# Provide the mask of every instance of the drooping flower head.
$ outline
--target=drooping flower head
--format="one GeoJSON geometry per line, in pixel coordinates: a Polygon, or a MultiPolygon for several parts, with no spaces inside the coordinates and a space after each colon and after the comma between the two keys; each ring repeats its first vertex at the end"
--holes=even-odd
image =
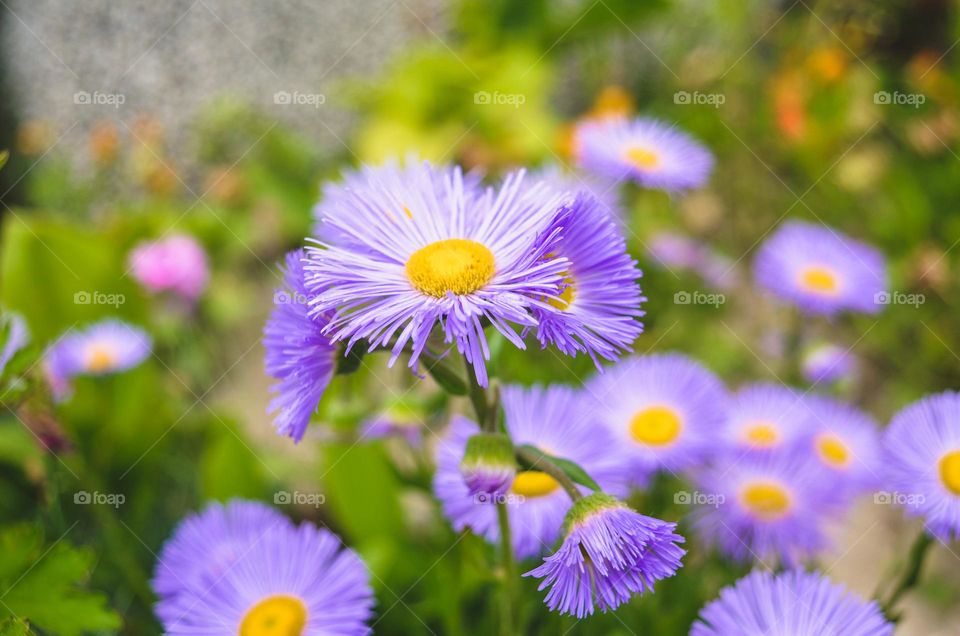
{"type": "Polygon", "coordinates": [[[297,527],[264,511],[247,511],[241,524],[236,508],[214,514],[205,513],[188,519],[174,534],[173,543],[161,556],[156,581],[164,580],[166,588],[154,588],[160,598],[155,610],[168,635],[239,634],[243,636],[262,636],[268,634],[333,634],[356,635],[369,633],[367,622],[372,615],[373,595],[366,566],[352,550],[343,548],[339,537],[307,522],[297,527]],[[182,543],[190,540],[203,541],[204,551],[186,549],[182,543]],[[187,575],[183,581],[176,577],[181,571],[187,575]],[[169,562],[163,560],[172,556],[178,557],[169,562]]]}
{"type": "Polygon", "coordinates": [[[542,564],[524,575],[543,579],[538,587],[541,591],[549,587],[545,602],[551,610],[581,618],[593,614],[595,605],[605,612],[617,608],[635,594],[652,591],[656,581],[673,576],[681,566],[680,560],[685,551],[677,545],[685,540],[674,532],[676,525],[639,514],[617,499],[604,493],[594,493],[574,503],[564,522],[563,542],[558,550],[545,558],[542,564]]]}
{"type": "MultiPolygon", "coordinates": [[[[450,428],[438,443],[434,491],[446,515],[457,532],[469,528],[492,543],[499,541],[496,507],[492,503],[499,500],[507,504],[514,549],[519,559],[541,554],[550,548],[559,536],[564,517],[571,505],[570,498],[557,481],[547,473],[533,469],[519,471],[506,494],[499,499],[485,495],[471,496],[461,473],[460,466],[468,439],[479,431],[479,427],[468,419],[458,416],[453,418],[450,428]]],[[[622,466],[614,442],[596,420],[589,401],[579,392],[564,386],[525,389],[506,385],[501,392],[507,432],[516,446],[531,445],[551,456],[568,459],[578,464],[607,491],[623,494],[626,490],[622,466]]]]}
{"type": "Polygon", "coordinates": [[[364,339],[370,348],[391,347],[391,365],[411,342],[410,367],[415,368],[434,327],[440,325],[446,342],[451,343],[471,362],[482,385],[487,383],[485,364],[489,351],[484,328],[487,322],[518,348],[525,346],[515,327],[537,327],[529,308],[546,304],[559,295],[567,260],[551,256],[563,230],[552,222],[565,210],[562,199],[537,186],[527,187],[520,172],[509,175],[500,189],[473,190],[457,167],[435,167],[425,163],[416,169],[387,168],[365,174],[363,186],[345,191],[335,200],[336,210],[321,210],[323,223],[338,237],[308,251],[311,263],[306,267],[313,314],[333,313],[325,332],[335,341],[346,341],[349,347],[364,339]]]}
{"type": "Polygon", "coordinates": [[[809,407],[805,404],[803,395],[792,389],[780,385],[757,383],[742,387],[735,395],[730,408],[726,430],[726,436],[735,450],[741,452],[762,452],[789,449],[807,432],[810,413],[809,407]]]}
{"type": "Polygon", "coordinates": [[[185,235],[175,235],[158,241],[141,243],[131,253],[129,259],[132,275],[142,285],[151,292],[171,292],[187,300],[194,301],[204,290],[210,277],[206,254],[203,248],[193,237],[185,235]]]}
{"type": "Polygon", "coordinates": [[[564,220],[563,234],[552,253],[567,259],[569,263],[565,271],[562,292],[559,297],[549,300],[550,307],[538,307],[533,310],[538,321],[537,336],[544,348],[552,343],[565,354],[575,356],[578,352],[588,354],[599,367],[598,356],[610,360],[616,359],[621,352],[629,351],[632,344],[642,331],[642,323],[638,320],[643,313],[640,307],[644,299],[637,281],[642,274],[628,253],[620,230],[589,194],[579,193],[573,202],[569,214],[564,220]]]}
{"type": "Polygon", "coordinates": [[[630,476],[633,483],[642,484],[656,470],[679,471],[700,465],[716,451],[725,425],[729,398],[722,384],[712,373],[697,362],[680,354],[668,353],[625,359],[587,383],[587,393],[595,401],[597,416],[629,458],[630,476]]]}
{"type": "Polygon", "coordinates": [[[889,476],[888,485],[904,504],[908,515],[922,517],[926,527],[931,533],[944,540],[960,537],[960,393],[949,391],[926,397],[904,408],[893,419],[884,436],[885,471],[889,476]]]}
{"type": "Polygon", "coordinates": [[[831,480],[835,494],[855,496],[874,488],[880,483],[880,476],[884,471],[882,463],[879,429],[874,420],[858,409],[828,397],[815,396],[806,399],[811,414],[808,435],[805,440],[808,449],[831,480]]]}
{"type": "Polygon", "coordinates": [[[468,439],[460,466],[461,473],[470,495],[487,494],[495,497],[505,495],[515,481],[517,469],[513,445],[508,437],[500,433],[476,433],[468,439]]]}
{"type": "Polygon", "coordinates": [[[774,558],[787,565],[797,564],[827,545],[822,525],[839,504],[828,495],[830,483],[809,455],[797,451],[780,454],[757,454],[739,455],[732,453],[700,476],[698,487],[700,492],[711,496],[695,512],[695,524],[705,540],[719,548],[722,553],[739,560],[758,560],[772,567],[774,558]]]}
{"type": "Polygon", "coordinates": [[[844,310],[874,314],[881,309],[887,286],[886,262],[881,253],[872,247],[843,235],[826,226],[797,221],[788,221],[776,230],[761,246],[754,264],[754,274],[758,283],[777,297],[810,313],[832,315],[844,310]]]}
{"type": "Polygon", "coordinates": [[[699,618],[692,628],[689,636],[817,636],[829,634],[842,634],[846,636],[892,636],[894,625],[886,620],[876,602],[864,600],[820,573],[791,570],[776,574],[766,571],[756,570],[734,584],[721,590],[719,598],[709,603],[701,610],[699,618]]]}
{"type": "Polygon", "coordinates": [[[47,375],[55,384],[68,383],[73,378],[81,375],[100,376],[125,371],[138,365],[151,354],[152,339],[141,329],[118,320],[108,319],[80,329],[74,329],[64,335],[47,350],[45,364],[47,375]]]}
{"type": "Polygon", "coordinates": [[[709,151],[685,133],[665,123],[649,118],[611,119],[583,122],[576,130],[574,140],[575,155],[579,165],[584,169],[615,180],[631,179],[644,187],[676,191],[699,187],[706,183],[715,161],[709,151]]]}
{"type": "Polygon", "coordinates": [[[279,434],[288,436],[298,442],[303,438],[311,417],[334,373],[337,348],[322,332],[326,324],[321,314],[311,315],[308,304],[308,294],[304,284],[303,250],[298,250],[287,254],[284,274],[285,288],[275,291],[273,310],[264,328],[265,366],[267,374],[278,380],[272,389],[276,395],[269,404],[268,412],[277,414],[274,424],[279,434]]]}
{"type": "Polygon", "coordinates": [[[812,348],[805,353],[802,360],[802,372],[806,380],[812,384],[831,383],[839,381],[852,376],[855,368],[855,360],[849,350],[833,344],[823,344],[812,348]]]}

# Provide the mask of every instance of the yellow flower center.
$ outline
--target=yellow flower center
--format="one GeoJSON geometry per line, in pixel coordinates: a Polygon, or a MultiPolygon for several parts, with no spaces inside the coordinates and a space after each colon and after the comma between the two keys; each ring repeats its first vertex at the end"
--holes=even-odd
{"type": "Polygon", "coordinates": [[[779,431],[772,425],[765,422],[759,422],[749,426],[745,431],[744,436],[745,440],[751,445],[766,448],[774,446],[779,440],[779,431]]]}
{"type": "Polygon", "coordinates": [[[940,460],[939,465],[940,478],[947,489],[955,495],[960,495],[960,450],[955,450],[945,454],[940,460]]]}
{"type": "Polygon", "coordinates": [[[660,156],[655,152],[646,148],[640,147],[635,147],[627,150],[626,155],[628,161],[641,170],[652,170],[658,168],[660,164],[660,156]]]}
{"type": "Polygon", "coordinates": [[[114,367],[116,363],[116,357],[114,353],[110,348],[103,346],[94,346],[88,352],[86,358],[86,367],[89,372],[96,373],[106,371],[114,367]]]}
{"type": "Polygon", "coordinates": [[[300,636],[304,633],[304,629],[307,621],[307,609],[303,602],[296,597],[285,595],[274,595],[260,601],[247,611],[240,626],[240,636],[300,636]]]}
{"type": "Polygon", "coordinates": [[[547,300],[548,303],[561,310],[566,310],[573,301],[576,294],[572,278],[568,275],[566,275],[563,282],[566,286],[560,294],[556,297],[551,298],[547,300]]]}
{"type": "Polygon", "coordinates": [[[442,298],[451,292],[458,295],[469,294],[481,288],[493,277],[495,269],[494,255],[486,246],[468,239],[445,239],[430,244],[414,252],[406,263],[406,275],[415,288],[427,295],[442,298]]]}
{"type": "Polygon", "coordinates": [[[842,440],[835,435],[824,433],[817,437],[815,443],[816,449],[822,461],[829,466],[836,468],[844,468],[850,463],[850,454],[849,450],[842,440]]]}
{"type": "Polygon", "coordinates": [[[559,486],[558,482],[552,477],[544,472],[533,470],[517,472],[511,487],[511,491],[516,494],[531,498],[546,496],[556,490],[559,486]]]}
{"type": "Polygon", "coordinates": [[[839,288],[839,280],[836,274],[832,269],[822,266],[813,266],[807,268],[801,273],[800,280],[801,286],[806,290],[813,293],[828,295],[835,294],[839,288]]]}
{"type": "Polygon", "coordinates": [[[678,437],[682,428],[682,420],[674,410],[664,406],[652,406],[637,412],[633,417],[630,424],[630,433],[635,440],[641,443],[654,446],[660,446],[668,444],[678,437]]]}
{"type": "Polygon", "coordinates": [[[782,485],[772,482],[753,482],[742,489],[740,496],[740,500],[743,506],[757,517],[766,521],[778,519],[785,515],[791,504],[789,492],[782,485]]]}

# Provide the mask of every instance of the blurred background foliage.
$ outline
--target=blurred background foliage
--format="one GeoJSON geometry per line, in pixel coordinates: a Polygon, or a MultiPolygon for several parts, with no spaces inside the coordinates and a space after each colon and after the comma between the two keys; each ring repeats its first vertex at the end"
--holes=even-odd
{"type": "MultiPolygon", "coordinates": [[[[260,329],[279,279],[275,263],[308,235],[320,184],[352,166],[412,152],[433,160],[459,162],[493,175],[519,165],[532,167],[568,161],[570,124],[605,110],[637,112],[669,120],[704,141],[719,159],[710,187],[683,197],[630,190],[623,199],[629,244],[645,269],[646,329],[637,351],[679,349],[703,360],[732,386],[747,380],[799,381],[785,350],[792,338],[830,341],[853,350],[859,362],[858,379],[835,389],[885,422],[896,409],[926,393],[960,387],[958,148],[957,6],[952,2],[764,2],[669,0],[464,0],[452,3],[450,33],[426,33],[375,76],[349,78],[342,85],[360,119],[342,147],[324,150],[250,106],[225,96],[196,115],[189,156],[170,152],[163,125],[146,113],[130,128],[107,119],[90,132],[86,158],[46,153],[60,132],[47,122],[22,121],[10,139],[0,246],[0,305],[25,317],[33,340],[4,373],[0,415],[0,617],[21,615],[42,633],[157,633],[149,581],[156,554],[178,520],[210,499],[246,497],[272,501],[279,491],[323,492],[324,506],[285,508],[294,516],[327,525],[360,551],[374,573],[380,634],[493,632],[497,575],[489,546],[475,536],[453,534],[430,495],[430,453],[397,440],[361,441],[356,430],[362,418],[401,399],[437,431],[450,408],[464,408],[372,354],[354,375],[338,377],[322,403],[315,435],[296,448],[275,436],[264,412],[268,385],[261,368],[260,329]],[[787,217],[818,220],[880,247],[890,257],[894,290],[924,295],[923,305],[890,305],[881,316],[802,321],[750,288],[750,254],[769,231],[787,217]],[[42,349],[69,328],[109,316],[147,327],[156,340],[155,357],[129,373],[79,382],[72,400],[56,407],[37,382],[42,349]],[[214,277],[194,311],[146,295],[126,274],[130,247],[174,229],[197,236],[209,253],[214,277]],[[720,306],[676,304],[677,291],[721,291],[693,274],[662,269],[646,254],[650,237],[666,229],[705,241],[729,262],[731,283],[720,306]],[[123,493],[126,503],[115,508],[74,504],[77,492],[123,493]],[[878,91],[925,95],[919,106],[876,103],[878,91]],[[724,96],[722,105],[677,103],[678,90],[724,96]],[[117,306],[75,303],[75,293],[122,294],[117,306]],[[483,91],[524,96],[521,104],[479,104],[474,96],[483,91]]],[[[678,576],[616,612],[578,623],[545,612],[533,582],[524,578],[521,608],[529,634],[685,634],[697,610],[721,588],[748,570],[694,549],[685,562],[698,576],[678,576]]],[[[579,382],[593,372],[591,362],[535,349],[524,353],[494,343],[493,372],[507,382],[579,382]]],[[[677,484],[660,484],[632,502],[648,514],[687,522],[668,494],[677,484]]],[[[924,602],[955,612],[957,573],[934,568],[924,602]]],[[[893,513],[881,523],[890,530],[891,560],[909,532],[893,513]]],[[[10,618],[0,633],[24,634],[31,628],[10,618]]],[[[892,563],[873,563],[866,570],[876,580],[892,563]]]]}

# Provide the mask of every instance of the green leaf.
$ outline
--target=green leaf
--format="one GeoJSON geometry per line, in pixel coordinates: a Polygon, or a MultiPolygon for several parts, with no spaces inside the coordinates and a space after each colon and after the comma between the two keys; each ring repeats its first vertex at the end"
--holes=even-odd
{"type": "MultiPolygon", "coordinates": [[[[85,590],[81,585],[87,579],[92,568],[93,554],[76,548],[62,538],[49,546],[45,546],[38,529],[28,526],[16,526],[0,531],[0,551],[4,556],[0,571],[0,595],[3,599],[0,609],[0,617],[15,617],[32,622],[45,631],[66,636],[79,636],[86,632],[117,629],[120,625],[120,617],[109,608],[103,595],[85,590]]],[[[15,630],[21,626],[8,621],[2,625],[13,634],[29,633],[15,630]]]]}
{"type": "Polygon", "coordinates": [[[0,170],[4,167],[7,162],[9,158],[9,151],[5,150],[0,152],[0,170]]]}
{"type": "Polygon", "coordinates": [[[544,458],[555,464],[572,480],[576,483],[587,487],[595,491],[601,491],[602,489],[592,477],[580,466],[576,463],[570,460],[546,454],[536,447],[531,445],[522,445],[521,448],[528,452],[544,458]]]}
{"type": "Polygon", "coordinates": [[[0,622],[0,636],[28,636],[32,633],[29,626],[26,622],[19,618],[13,617],[0,622]]]}

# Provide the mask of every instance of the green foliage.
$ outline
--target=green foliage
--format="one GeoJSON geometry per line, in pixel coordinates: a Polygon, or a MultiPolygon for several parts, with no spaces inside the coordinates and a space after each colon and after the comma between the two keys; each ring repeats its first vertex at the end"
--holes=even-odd
{"type": "Polygon", "coordinates": [[[12,634],[28,632],[22,621],[26,620],[48,631],[66,636],[78,635],[92,631],[117,629],[120,624],[119,616],[107,607],[106,600],[102,595],[84,590],[82,584],[88,577],[93,564],[93,554],[73,548],[63,537],[48,545],[43,542],[40,530],[25,525],[4,529],[0,534],[0,549],[4,556],[0,568],[0,617],[13,617],[20,620],[7,622],[2,628],[12,634]]]}

